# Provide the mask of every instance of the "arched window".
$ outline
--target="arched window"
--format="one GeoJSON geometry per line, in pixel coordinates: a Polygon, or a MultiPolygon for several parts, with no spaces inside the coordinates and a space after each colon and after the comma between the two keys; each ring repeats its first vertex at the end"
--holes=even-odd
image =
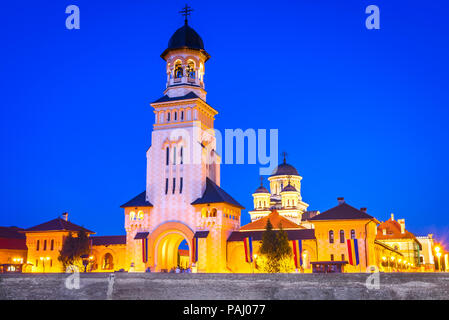
{"type": "Polygon", "coordinates": [[[180,164],[183,164],[183,148],[181,145],[180,150],[180,164]]]}
{"type": "Polygon", "coordinates": [[[161,111],[159,119],[159,123],[163,123],[164,121],[164,113],[162,112],[161,111]]]}
{"type": "Polygon", "coordinates": [[[354,229],[352,229],[351,232],[351,239],[355,239],[356,238],[356,234],[354,229]]]}
{"type": "Polygon", "coordinates": [[[208,217],[208,212],[206,208],[203,208],[201,211],[202,218],[204,218],[208,217]]]}
{"type": "Polygon", "coordinates": [[[134,221],[136,218],[136,213],[133,211],[131,211],[129,215],[130,219],[130,221],[134,221]]]}
{"type": "Polygon", "coordinates": [[[143,211],[138,211],[137,216],[137,220],[143,220],[144,216],[144,215],[143,211]]]}
{"type": "Polygon", "coordinates": [[[109,270],[113,269],[113,257],[110,253],[106,253],[104,256],[103,261],[103,265],[102,269],[105,270],[109,270]]]}
{"type": "Polygon", "coordinates": [[[211,217],[216,217],[217,215],[217,209],[215,208],[214,207],[211,211],[211,217]]]}
{"type": "Polygon", "coordinates": [[[175,110],[174,115],[174,121],[177,121],[177,113],[175,110]]]}
{"type": "Polygon", "coordinates": [[[39,251],[40,244],[40,240],[37,240],[36,249],[36,251],[39,251]]]}
{"type": "Polygon", "coordinates": [[[167,122],[170,122],[170,118],[171,114],[170,112],[167,112],[167,122]]]}
{"type": "Polygon", "coordinates": [[[177,62],[176,60],[174,72],[175,79],[182,78],[183,74],[183,71],[181,61],[178,60],[177,62]]]}
{"type": "Polygon", "coordinates": [[[50,250],[53,251],[54,249],[54,239],[51,240],[50,250]]]}
{"type": "Polygon", "coordinates": [[[45,252],[47,248],[47,240],[44,240],[43,249],[45,252]]]}
{"type": "Polygon", "coordinates": [[[345,237],[344,230],[340,230],[340,243],[344,243],[345,241],[345,237]]]}
{"type": "Polygon", "coordinates": [[[188,77],[191,79],[195,79],[195,65],[193,61],[189,60],[188,64],[186,68],[186,72],[188,77]]]}
{"type": "Polygon", "coordinates": [[[184,111],[181,111],[181,113],[180,117],[181,121],[184,120],[184,111]]]}
{"type": "Polygon", "coordinates": [[[166,150],[166,165],[169,165],[169,147],[167,147],[166,150]]]}
{"type": "Polygon", "coordinates": [[[331,229],[329,232],[329,243],[334,243],[334,233],[331,229]]]}

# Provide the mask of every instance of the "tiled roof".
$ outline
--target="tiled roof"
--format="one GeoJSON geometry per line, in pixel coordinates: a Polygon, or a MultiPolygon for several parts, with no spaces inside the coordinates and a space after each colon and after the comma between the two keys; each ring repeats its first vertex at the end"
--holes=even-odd
{"type": "Polygon", "coordinates": [[[155,103],[167,102],[183,100],[201,98],[192,91],[190,92],[183,96],[175,97],[170,97],[166,95],[165,95],[152,103],[155,103]]]}
{"type": "Polygon", "coordinates": [[[0,249],[19,250],[27,250],[26,242],[26,238],[25,234],[20,232],[24,229],[16,227],[0,227],[0,249]]]}
{"type": "Polygon", "coordinates": [[[92,240],[92,244],[93,246],[110,245],[126,245],[126,235],[116,235],[114,236],[91,236],[90,239],[92,240]]]}
{"type": "Polygon", "coordinates": [[[401,233],[401,227],[399,223],[395,220],[390,219],[378,225],[376,238],[377,240],[400,239],[416,239],[415,235],[405,229],[405,233],[401,233]],[[386,229],[386,235],[383,234],[383,229],[386,229]]]}
{"type": "Polygon", "coordinates": [[[24,229],[16,227],[1,227],[0,225],[0,238],[4,238],[21,239],[25,239],[26,237],[26,235],[19,231],[23,231],[24,229]]]}
{"type": "MultiPolygon", "coordinates": [[[[246,237],[251,236],[253,241],[261,241],[264,230],[259,230],[255,231],[233,231],[227,240],[228,242],[241,241],[246,237]]],[[[295,230],[284,230],[287,234],[289,240],[304,240],[315,239],[315,229],[297,229],[295,230]]],[[[276,229],[274,232],[278,232],[276,229]]]]}
{"type": "Polygon", "coordinates": [[[274,210],[267,216],[259,219],[255,221],[241,227],[239,231],[252,230],[265,230],[267,222],[269,219],[274,229],[279,229],[279,225],[281,224],[283,229],[305,229],[305,228],[280,215],[277,211],[278,210],[274,210]]]}
{"type": "Polygon", "coordinates": [[[144,191],[138,195],[130,200],[124,204],[120,206],[121,208],[132,207],[151,207],[153,206],[150,202],[146,200],[146,191],[144,191]]]}
{"type": "Polygon", "coordinates": [[[240,204],[227,193],[217,185],[210,179],[206,177],[206,188],[204,192],[202,197],[197,199],[190,204],[194,205],[198,204],[217,203],[227,203],[242,209],[245,208],[240,204]]]}
{"type": "Polygon", "coordinates": [[[207,237],[209,233],[209,231],[197,231],[196,233],[195,231],[194,238],[207,238],[207,237]]]}
{"type": "Polygon", "coordinates": [[[148,237],[149,233],[150,232],[140,232],[136,233],[136,234],[134,238],[135,240],[142,239],[146,239],[148,237]]]}
{"type": "Polygon", "coordinates": [[[362,211],[359,210],[345,203],[342,203],[337,206],[326,211],[309,219],[309,221],[332,220],[370,220],[375,218],[362,211]]]}
{"type": "Polygon", "coordinates": [[[88,233],[94,233],[94,232],[73,223],[60,218],[57,218],[52,220],[24,230],[24,232],[28,232],[51,231],[84,231],[88,233]]]}

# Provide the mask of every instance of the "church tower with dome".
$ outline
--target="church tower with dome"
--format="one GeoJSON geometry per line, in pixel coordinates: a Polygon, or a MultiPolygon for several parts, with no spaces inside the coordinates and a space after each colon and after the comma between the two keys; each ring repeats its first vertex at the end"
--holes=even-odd
{"type": "Polygon", "coordinates": [[[272,175],[268,178],[270,185],[270,191],[264,187],[262,182],[260,187],[252,194],[254,201],[254,210],[249,212],[252,222],[269,215],[274,209],[282,216],[294,222],[299,225],[302,221],[302,215],[306,212],[309,205],[302,201],[301,190],[301,182],[302,178],[294,167],[286,162],[286,155],[282,163],[276,167],[272,175]]]}
{"type": "Polygon", "coordinates": [[[240,227],[240,212],[243,207],[220,187],[220,157],[216,152],[216,142],[214,129],[214,120],[218,112],[206,102],[205,80],[205,63],[211,57],[204,48],[203,41],[196,31],[188,25],[187,16],[191,10],[186,6],[183,12],[186,18],[183,26],[173,34],[161,56],[166,63],[166,88],[162,97],[151,103],[155,115],[150,147],[147,152],[146,190],[121,206],[125,209],[125,227],[127,234],[127,252],[126,263],[132,271],[168,271],[179,265],[179,249],[181,244],[188,249],[189,265],[199,272],[226,272],[226,241],[230,233],[240,227]]]}

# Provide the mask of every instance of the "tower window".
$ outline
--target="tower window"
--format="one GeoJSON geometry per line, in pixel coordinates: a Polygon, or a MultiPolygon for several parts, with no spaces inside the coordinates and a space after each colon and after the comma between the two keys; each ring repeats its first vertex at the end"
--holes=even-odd
{"type": "Polygon", "coordinates": [[[169,111],[167,114],[167,122],[170,122],[170,118],[171,114],[169,111]]]}
{"type": "Polygon", "coordinates": [[[182,66],[180,61],[178,60],[175,65],[174,76],[175,74],[175,79],[182,78],[183,75],[183,71],[182,66]]]}
{"type": "Polygon", "coordinates": [[[179,193],[181,194],[182,193],[183,185],[183,179],[181,176],[180,181],[180,188],[179,193]]]}
{"type": "Polygon", "coordinates": [[[174,115],[174,121],[178,120],[177,119],[177,113],[175,110],[174,115]]]}
{"type": "Polygon", "coordinates": [[[181,120],[184,120],[184,111],[181,111],[181,115],[180,116],[181,120]]]}
{"type": "Polygon", "coordinates": [[[166,195],[168,192],[168,186],[169,182],[168,178],[166,178],[165,193],[166,195]]]}
{"type": "Polygon", "coordinates": [[[176,178],[173,178],[173,183],[172,194],[176,193],[175,192],[176,184],[176,178]]]}
{"type": "Polygon", "coordinates": [[[186,72],[189,78],[191,79],[195,79],[195,66],[193,61],[189,61],[187,66],[186,68],[186,72]]]}
{"type": "Polygon", "coordinates": [[[169,147],[167,147],[166,150],[166,165],[169,165],[169,147]]]}
{"type": "Polygon", "coordinates": [[[180,150],[180,164],[183,164],[183,148],[181,145],[180,150]]]}

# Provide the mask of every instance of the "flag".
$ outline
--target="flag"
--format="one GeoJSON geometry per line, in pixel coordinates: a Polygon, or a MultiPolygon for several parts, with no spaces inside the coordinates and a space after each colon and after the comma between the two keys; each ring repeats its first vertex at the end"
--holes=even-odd
{"type": "Polygon", "coordinates": [[[357,239],[347,239],[347,243],[348,255],[349,264],[355,266],[359,264],[359,256],[358,243],[357,239]]]}
{"type": "Polygon", "coordinates": [[[252,241],[252,237],[245,237],[244,240],[245,256],[246,262],[250,263],[253,262],[253,254],[252,241]]]}
{"type": "Polygon", "coordinates": [[[198,260],[198,237],[194,237],[192,241],[192,263],[196,263],[198,260]]]}
{"type": "Polygon", "coordinates": [[[303,263],[302,258],[302,240],[293,240],[292,243],[293,251],[295,266],[297,269],[302,266],[303,263]]]}
{"type": "Polygon", "coordinates": [[[143,238],[142,241],[142,260],[145,264],[148,260],[148,240],[147,238],[143,238]]]}

